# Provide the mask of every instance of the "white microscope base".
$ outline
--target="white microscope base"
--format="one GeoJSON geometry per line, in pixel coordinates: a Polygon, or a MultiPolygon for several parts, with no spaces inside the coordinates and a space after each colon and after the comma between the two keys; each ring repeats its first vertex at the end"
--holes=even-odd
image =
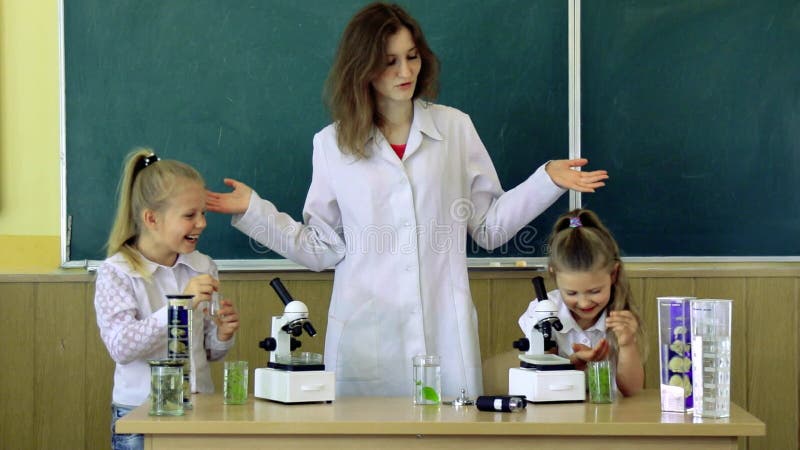
{"type": "Polygon", "coordinates": [[[585,375],[583,371],[573,370],[564,370],[542,371],[533,369],[517,368],[510,368],[509,373],[509,395],[525,395],[528,402],[556,402],[585,401],[586,396],[585,385],[585,375]]]}
{"type": "Polygon", "coordinates": [[[287,371],[268,368],[256,368],[254,372],[254,397],[285,403],[331,402],[335,399],[335,379],[334,372],[326,371],[287,371]]]}

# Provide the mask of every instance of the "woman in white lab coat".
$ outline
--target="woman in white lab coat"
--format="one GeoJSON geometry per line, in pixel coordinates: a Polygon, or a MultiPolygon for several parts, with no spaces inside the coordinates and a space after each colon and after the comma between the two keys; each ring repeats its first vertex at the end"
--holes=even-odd
{"type": "Polygon", "coordinates": [[[233,214],[233,226],[285,257],[316,271],[335,267],[334,285],[328,318],[324,360],[327,368],[336,368],[337,396],[356,395],[402,396],[411,394],[412,356],[422,354],[440,354],[443,395],[454,398],[463,387],[470,397],[483,393],[477,319],[469,288],[466,249],[467,232],[480,245],[490,250],[508,241],[513,235],[551,205],[567,188],[589,193],[604,185],[606,171],[579,172],[570,168],[585,165],[587,160],[550,161],[514,189],[504,193],[489,156],[468,116],[460,111],[428,102],[435,97],[439,66],[416,21],[397,5],[374,3],[353,16],[344,33],[325,88],[334,122],[315,135],[313,142],[313,175],[300,223],[291,218],[244,184],[228,178],[225,182],[233,192],[208,194],[208,210],[233,214]]]}

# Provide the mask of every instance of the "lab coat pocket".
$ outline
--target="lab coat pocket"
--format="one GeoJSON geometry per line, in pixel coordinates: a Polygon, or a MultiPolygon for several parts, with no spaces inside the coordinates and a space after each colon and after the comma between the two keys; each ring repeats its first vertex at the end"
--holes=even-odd
{"type": "Polygon", "coordinates": [[[329,317],[330,344],[336,348],[336,371],[337,381],[371,381],[379,378],[378,369],[378,354],[379,340],[377,319],[372,301],[365,301],[360,305],[346,318],[329,317]]]}

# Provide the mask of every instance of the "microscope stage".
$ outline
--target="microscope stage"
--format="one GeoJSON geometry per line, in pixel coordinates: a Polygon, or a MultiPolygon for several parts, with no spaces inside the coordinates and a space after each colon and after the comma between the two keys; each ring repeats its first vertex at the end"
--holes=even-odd
{"type": "Polygon", "coordinates": [[[542,370],[546,371],[551,370],[574,370],[574,366],[568,359],[552,354],[540,354],[536,355],[526,354],[520,354],[519,358],[521,361],[520,365],[524,368],[542,370]]]}

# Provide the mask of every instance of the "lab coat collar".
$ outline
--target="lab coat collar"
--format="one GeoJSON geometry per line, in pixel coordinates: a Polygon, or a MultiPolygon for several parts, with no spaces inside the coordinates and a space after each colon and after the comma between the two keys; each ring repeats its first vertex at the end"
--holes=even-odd
{"type": "MultiPolygon", "coordinates": [[[[404,160],[408,158],[422,146],[423,134],[434,140],[444,140],[433,119],[431,108],[432,103],[418,99],[414,101],[414,113],[403,159],[404,160]]],[[[401,165],[401,161],[399,160],[389,144],[378,128],[374,127],[370,138],[373,143],[375,151],[394,164],[401,165]]]]}
{"type": "Polygon", "coordinates": [[[419,99],[414,102],[414,116],[412,124],[412,130],[417,129],[429,137],[436,140],[444,140],[434,122],[430,108],[432,103],[419,99]]]}
{"type": "Polygon", "coordinates": [[[603,333],[606,333],[606,326],[605,321],[607,313],[607,309],[603,311],[597,321],[591,327],[586,330],[584,330],[577,324],[565,303],[562,301],[559,306],[559,319],[561,320],[563,327],[558,333],[566,334],[573,329],[577,331],[584,331],[597,330],[603,333]]]}
{"type": "Polygon", "coordinates": [[[435,124],[431,111],[431,103],[423,100],[418,99],[414,101],[414,114],[403,159],[405,160],[409,158],[422,147],[423,134],[434,140],[442,140],[443,138],[435,124]]]}

